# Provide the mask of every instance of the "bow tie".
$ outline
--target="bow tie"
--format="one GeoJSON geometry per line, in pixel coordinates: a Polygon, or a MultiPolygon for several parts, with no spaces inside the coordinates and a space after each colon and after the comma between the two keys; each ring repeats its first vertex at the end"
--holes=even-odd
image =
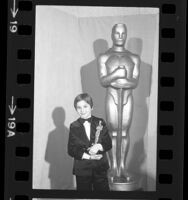
{"type": "Polygon", "coordinates": [[[86,119],[80,118],[80,121],[82,124],[87,121],[87,122],[91,123],[91,121],[92,117],[86,119]]]}

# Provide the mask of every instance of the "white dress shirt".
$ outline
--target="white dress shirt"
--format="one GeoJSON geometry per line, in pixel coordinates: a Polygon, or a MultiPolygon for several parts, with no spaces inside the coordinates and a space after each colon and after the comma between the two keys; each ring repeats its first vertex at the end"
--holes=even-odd
{"type": "Polygon", "coordinates": [[[91,123],[87,121],[86,120],[83,124],[85,129],[86,134],[89,140],[90,140],[90,133],[91,127],[91,123]]]}

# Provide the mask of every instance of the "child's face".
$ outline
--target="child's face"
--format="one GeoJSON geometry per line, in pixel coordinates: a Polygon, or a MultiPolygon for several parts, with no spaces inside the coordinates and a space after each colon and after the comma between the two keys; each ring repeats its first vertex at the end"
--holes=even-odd
{"type": "Polygon", "coordinates": [[[90,103],[89,105],[86,101],[82,100],[78,102],[77,103],[76,110],[81,118],[86,119],[90,117],[91,117],[91,112],[93,108],[91,108],[90,103]]]}

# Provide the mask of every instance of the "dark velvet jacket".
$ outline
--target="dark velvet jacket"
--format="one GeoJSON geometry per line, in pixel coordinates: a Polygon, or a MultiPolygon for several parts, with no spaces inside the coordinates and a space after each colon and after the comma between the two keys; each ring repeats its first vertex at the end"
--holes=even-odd
{"type": "Polygon", "coordinates": [[[80,118],[73,122],[70,126],[70,130],[68,144],[68,154],[72,157],[74,158],[73,173],[74,174],[80,176],[88,176],[92,174],[92,170],[106,171],[109,167],[106,152],[112,148],[112,141],[108,133],[108,130],[105,122],[103,119],[92,116],[91,123],[90,141],[89,139],[88,139],[86,134],[85,129],[80,119],[80,118]],[[100,133],[98,142],[96,143],[100,143],[103,147],[103,151],[99,151],[98,154],[102,154],[104,156],[99,160],[90,160],[82,159],[83,152],[88,153],[88,148],[91,147],[92,143],[94,143],[95,139],[96,128],[99,124],[100,120],[102,123],[103,128],[100,133]]]}

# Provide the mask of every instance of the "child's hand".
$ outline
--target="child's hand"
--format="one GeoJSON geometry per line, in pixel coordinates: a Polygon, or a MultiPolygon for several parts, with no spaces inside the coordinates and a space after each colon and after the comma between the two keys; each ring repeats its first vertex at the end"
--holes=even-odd
{"type": "Polygon", "coordinates": [[[104,156],[102,154],[98,154],[96,155],[90,155],[90,159],[93,160],[99,160],[104,156]]]}
{"type": "Polygon", "coordinates": [[[91,155],[95,155],[99,150],[102,151],[103,149],[102,145],[98,143],[96,144],[95,144],[91,147],[87,150],[89,150],[89,154],[91,155]]]}

